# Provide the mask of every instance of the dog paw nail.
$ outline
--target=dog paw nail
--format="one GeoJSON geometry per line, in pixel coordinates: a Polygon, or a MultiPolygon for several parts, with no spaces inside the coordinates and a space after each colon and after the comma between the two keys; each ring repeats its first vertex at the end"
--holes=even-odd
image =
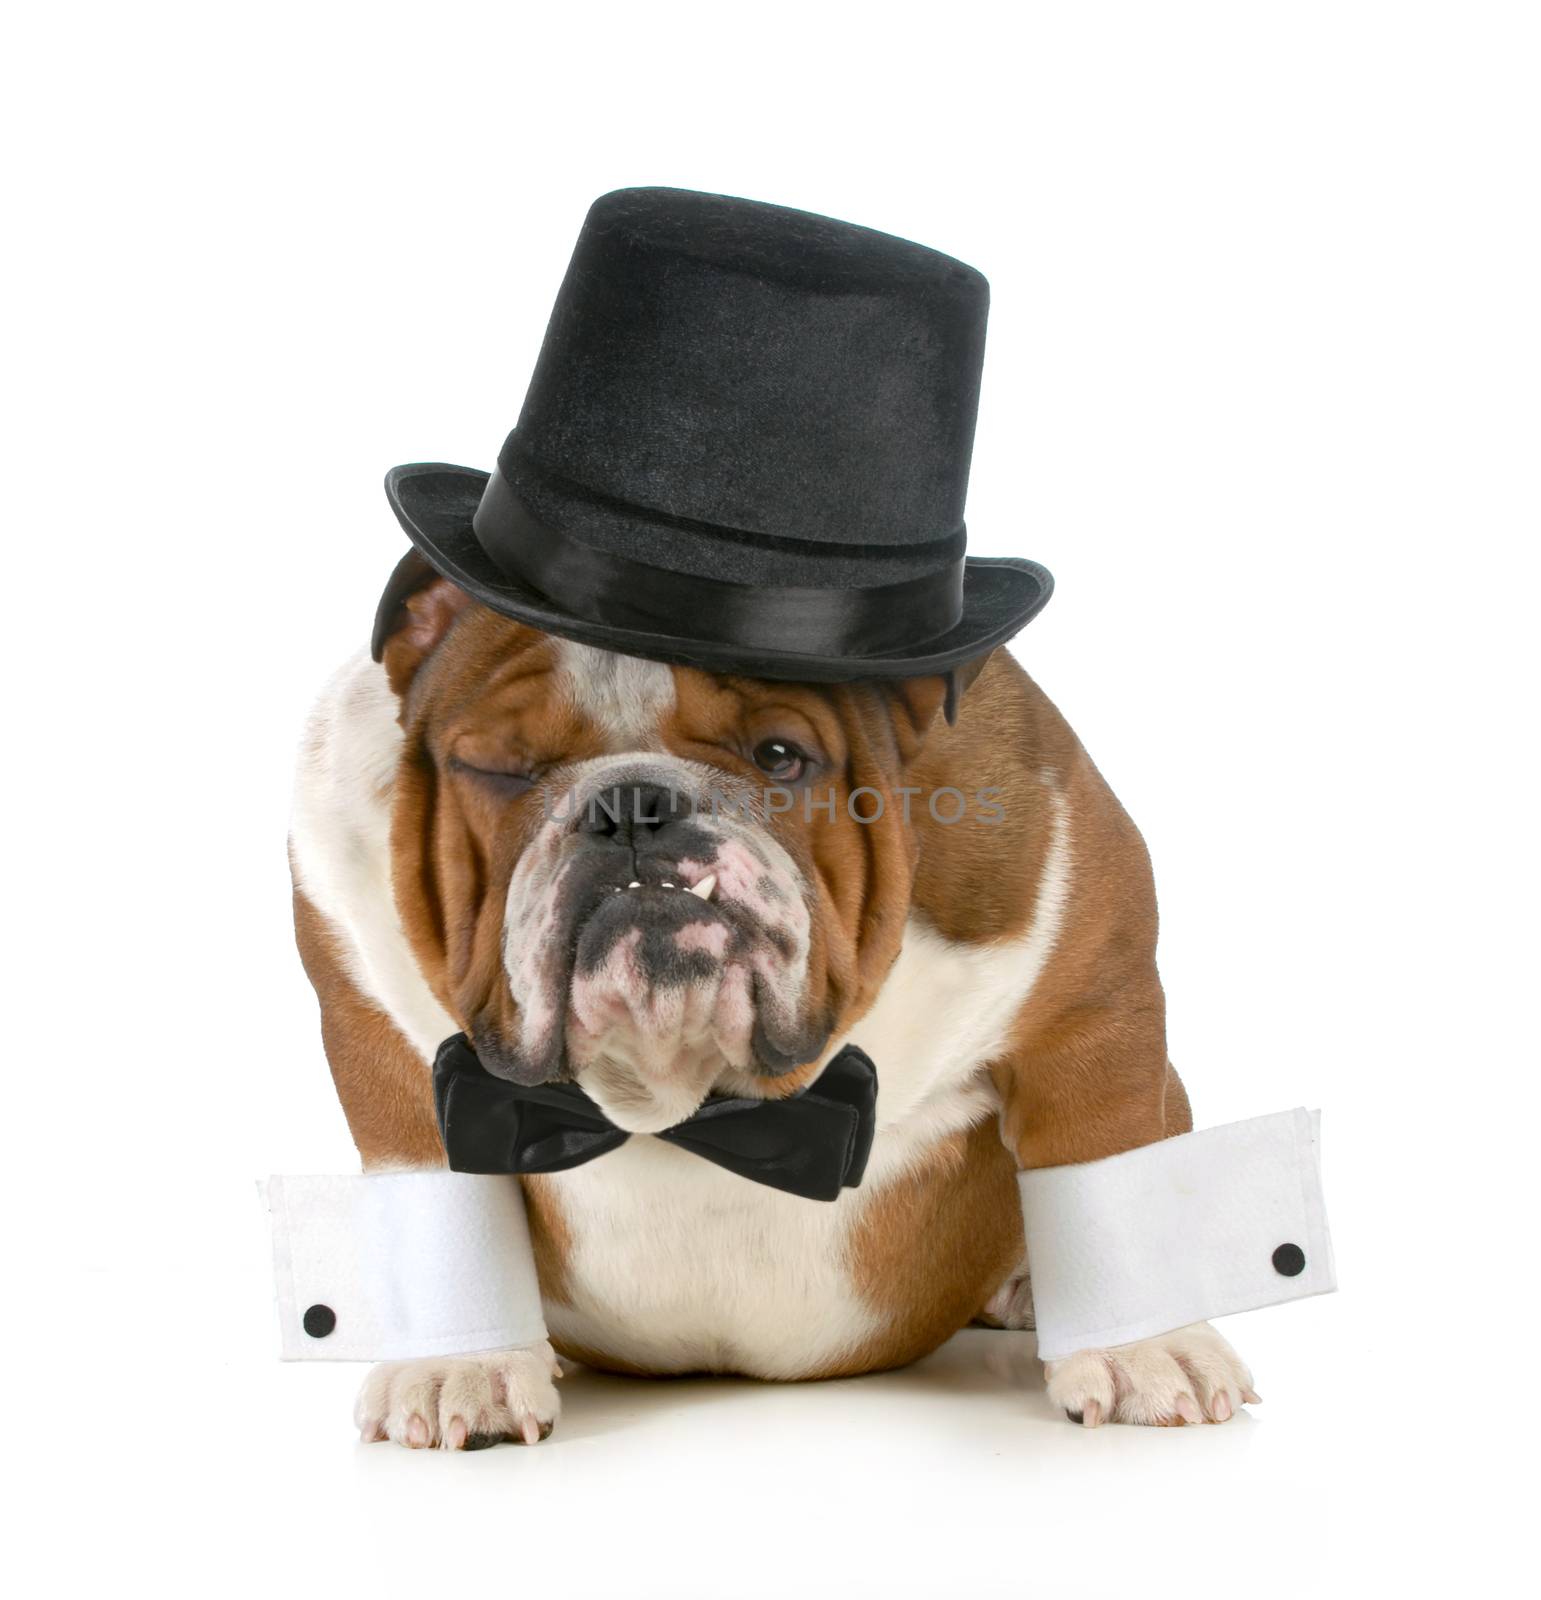
{"type": "Polygon", "coordinates": [[[1176,1404],[1176,1411],[1185,1424],[1200,1424],[1203,1420],[1202,1414],[1196,1402],[1191,1395],[1182,1394],[1177,1397],[1176,1404]]]}
{"type": "Polygon", "coordinates": [[[368,1443],[379,1442],[385,1438],[385,1431],[382,1425],[377,1421],[372,1420],[362,1424],[360,1432],[361,1442],[368,1443]]]}
{"type": "Polygon", "coordinates": [[[534,1445],[540,1443],[542,1435],[538,1421],[533,1415],[527,1415],[521,1421],[521,1434],[526,1445],[534,1445]]]}
{"type": "Polygon", "coordinates": [[[1229,1419],[1233,1414],[1233,1407],[1227,1394],[1222,1391],[1213,1398],[1211,1408],[1214,1421],[1223,1422],[1229,1419]]]}
{"type": "Polygon", "coordinates": [[[413,1448],[421,1448],[427,1446],[429,1442],[429,1432],[426,1421],[419,1415],[414,1414],[409,1419],[406,1431],[406,1437],[408,1445],[413,1448]]]}
{"type": "Polygon", "coordinates": [[[1094,1428],[1101,1425],[1104,1419],[1103,1408],[1098,1400],[1093,1399],[1086,1402],[1082,1415],[1082,1422],[1085,1427],[1094,1428]]]}
{"type": "Polygon", "coordinates": [[[469,1431],[466,1422],[461,1417],[453,1417],[450,1422],[445,1437],[445,1447],[452,1450],[462,1450],[466,1443],[469,1431]]]}
{"type": "Polygon", "coordinates": [[[1258,1404],[1262,1403],[1261,1398],[1254,1390],[1249,1387],[1243,1387],[1241,1392],[1243,1402],[1247,1404],[1258,1404]]]}

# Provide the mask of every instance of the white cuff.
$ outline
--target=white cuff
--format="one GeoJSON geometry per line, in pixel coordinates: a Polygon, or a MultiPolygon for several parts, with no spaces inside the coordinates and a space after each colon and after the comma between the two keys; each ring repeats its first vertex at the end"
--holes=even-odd
{"type": "Polygon", "coordinates": [[[351,1176],[275,1176],[260,1186],[270,1217],[283,1360],[393,1360],[525,1346],[547,1338],[521,1189],[516,1178],[433,1171],[351,1176]]]}
{"type": "Polygon", "coordinates": [[[1079,1350],[1122,1345],[1204,1320],[1333,1291],[1337,1283],[1321,1187],[1318,1141],[1320,1113],[1298,1109],[1172,1138],[1096,1162],[1020,1173],[1027,1255],[1041,1359],[1059,1360],[1079,1350]]]}

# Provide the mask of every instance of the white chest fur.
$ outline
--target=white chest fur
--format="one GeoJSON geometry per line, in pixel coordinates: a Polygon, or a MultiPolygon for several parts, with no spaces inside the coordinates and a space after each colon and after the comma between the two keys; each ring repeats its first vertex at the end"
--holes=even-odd
{"type": "Polygon", "coordinates": [[[860,1192],[849,1192],[833,1204],[811,1201],[751,1183],[648,1136],[635,1136],[618,1150],[560,1177],[557,1188],[572,1246],[566,1267],[571,1303],[545,1305],[552,1336],[654,1371],[729,1370],[774,1378],[806,1375],[831,1354],[864,1341],[875,1330],[877,1317],[857,1298],[844,1267],[842,1247],[860,1192]]]}

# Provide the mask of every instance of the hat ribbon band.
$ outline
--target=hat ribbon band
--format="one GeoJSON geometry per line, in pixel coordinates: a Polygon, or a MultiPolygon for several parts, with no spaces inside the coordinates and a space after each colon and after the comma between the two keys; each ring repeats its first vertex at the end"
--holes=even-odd
{"type": "Polygon", "coordinates": [[[492,472],[473,520],[474,533],[486,553],[505,575],[529,585],[573,616],[601,626],[759,651],[831,657],[882,655],[934,638],[955,626],[962,616],[964,564],[962,555],[933,572],[899,582],[858,589],[740,584],[657,567],[585,545],[537,520],[517,497],[499,469],[492,472]]]}

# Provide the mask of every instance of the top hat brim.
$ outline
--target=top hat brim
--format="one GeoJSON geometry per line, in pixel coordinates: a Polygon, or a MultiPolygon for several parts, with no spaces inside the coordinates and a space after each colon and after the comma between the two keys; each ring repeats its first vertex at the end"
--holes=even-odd
{"type": "Polygon", "coordinates": [[[909,678],[945,672],[1009,640],[1039,612],[1052,594],[1053,578],[1041,564],[1022,558],[966,557],[964,564],[962,611],[958,621],[945,632],[881,654],[853,656],[743,647],[676,634],[615,627],[573,614],[494,564],[475,534],[472,522],[491,474],[438,462],[395,467],[386,477],[387,498],[412,544],[435,570],[488,609],[548,633],[618,653],[696,667],[713,672],[792,681],[841,682],[872,678],[909,678]]]}

